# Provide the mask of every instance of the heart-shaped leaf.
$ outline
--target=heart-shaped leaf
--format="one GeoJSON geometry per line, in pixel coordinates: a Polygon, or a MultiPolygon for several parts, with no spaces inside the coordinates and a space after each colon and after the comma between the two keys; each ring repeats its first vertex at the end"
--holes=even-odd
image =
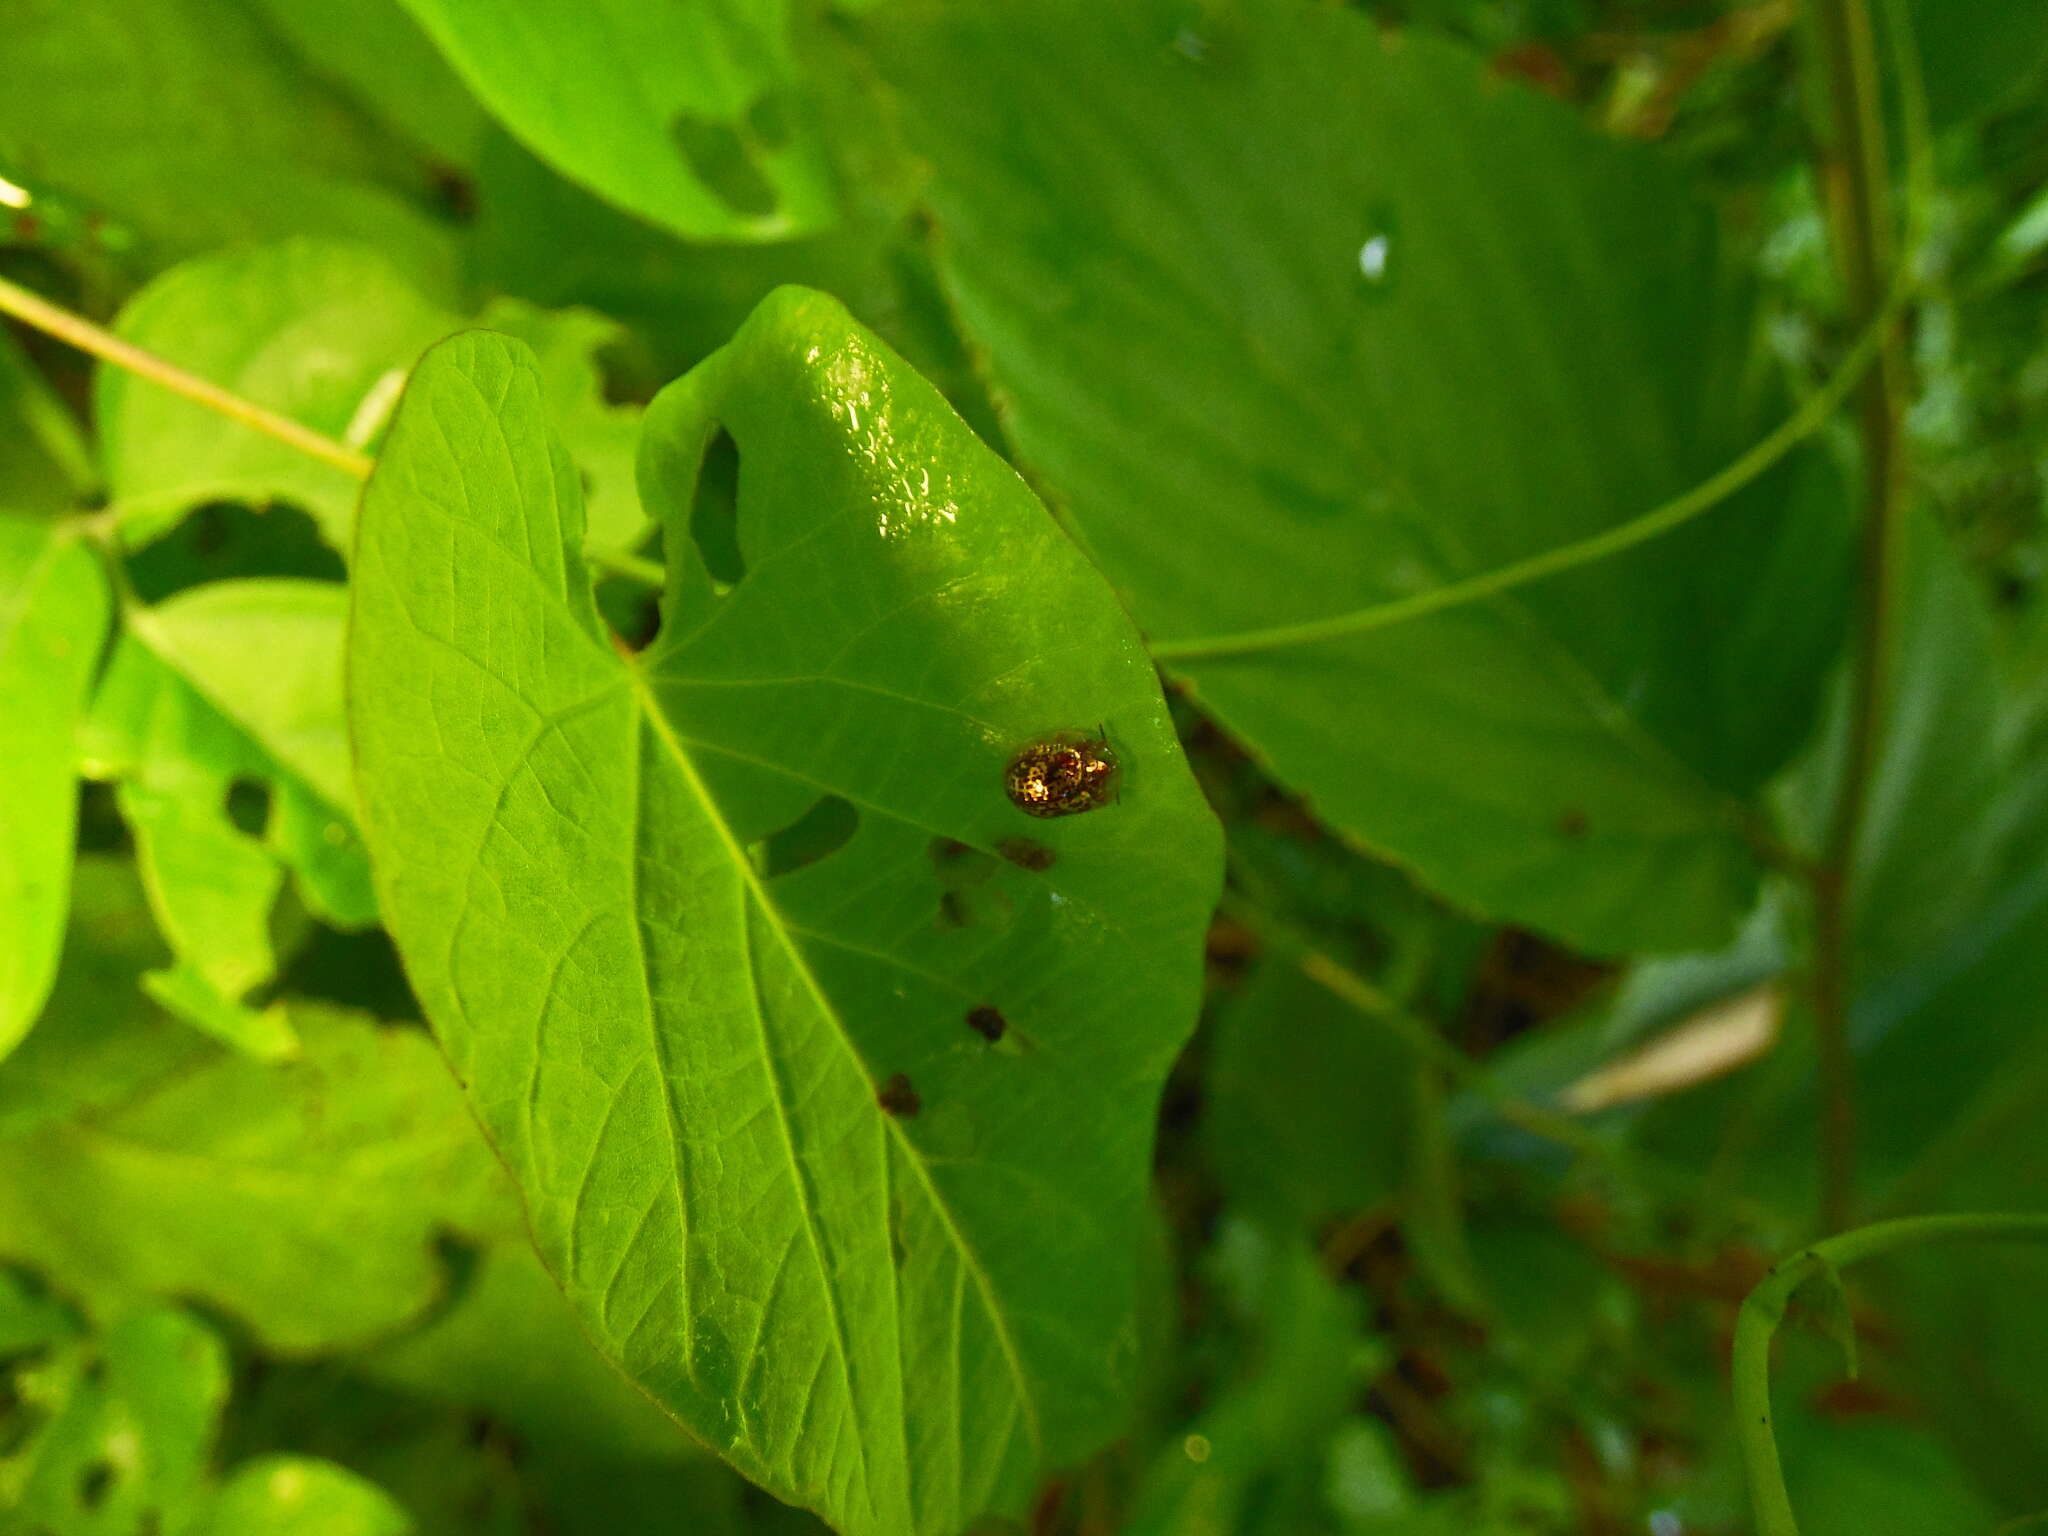
{"type": "Polygon", "coordinates": [[[531,0],[403,0],[480,99],[537,154],[619,206],[684,235],[704,239],[775,241],[829,225],[835,209],[829,169],[819,134],[799,110],[786,0],[722,0],[718,5],[646,4],[638,0],[587,0],[573,7],[531,0]]]}
{"type": "Polygon", "coordinates": [[[1113,1430],[1131,1389],[1133,1280],[1157,1091],[1198,1005],[1201,940],[1219,880],[1219,834],[1182,760],[1148,657],[1106,587],[1011,470],[980,445],[930,386],[823,296],[785,288],[734,339],[651,406],[640,460],[643,496],[663,521],[672,567],[661,635],[642,655],[624,654],[599,625],[583,563],[577,479],[548,430],[534,359],[509,338],[474,333],[430,352],[410,385],[361,513],[349,700],[380,903],[433,1023],[526,1200],[538,1245],[603,1351],[753,1478],[851,1532],[955,1532],[985,1510],[1019,1510],[1042,1470],[1085,1452],[1113,1430]],[[1061,731],[1106,741],[1119,763],[1120,799],[1059,818],[1027,818],[1004,792],[1012,754],[1061,731]],[[699,467],[722,427],[738,452],[737,526],[692,503],[699,467]]]}

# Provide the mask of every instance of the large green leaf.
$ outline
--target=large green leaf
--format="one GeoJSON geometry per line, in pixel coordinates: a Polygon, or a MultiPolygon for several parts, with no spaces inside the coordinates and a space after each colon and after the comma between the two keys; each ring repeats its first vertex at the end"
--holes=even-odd
{"type": "Polygon", "coordinates": [[[76,817],[75,734],[106,629],[109,605],[105,581],[91,548],[69,530],[52,523],[0,515],[0,713],[6,740],[0,775],[0,1058],[13,1049],[39,1013],[56,971],[68,902],[76,817]]]}
{"type": "Polygon", "coordinates": [[[567,7],[544,0],[404,0],[486,106],[536,153],[627,210],[695,238],[769,240],[805,233],[830,222],[834,203],[828,160],[799,93],[787,28],[788,0],[724,0],[714,5],[662,0],[593,0],[567,7]]]}
{"type": "MultiPolygon", "coordinates": [[[[1596,139],[1557,104],[1491,79],[1478,58],[1418,33],[1387,43],[1353,10],[1262,0],[1206,7],[1141,0],[1131,5],[950,6],[935,20],[888,23],[877,48],[935,165],[942,259],[964,326],[985,351],[1015,439],[1166,657],[1209,640],[1405,598],[1603,530],[1691,486],[1760,433],[1748,296],[1724,276],[1704,213],[1649,152],[1596,139]]],[[[1682,533],[1495,601],[1313,645],[1170,663],[1214,713],[1343,832],[1413,868],[1453,899],[1600,950],[1668,949],[1719,943],[1757,889],[1741,804],[1806,734],[1839,619],[1838,498],[1794,467],[1682,533]]]]}
{"type": "Polygon", "coordinates": [[[335,1348],[375,1339],[427,1310],[443,1288],[433,1242],[444,1227],[491,1237],[517,1232],[509,1193],[429,1038],[415,1028],[384,1028],[355,1015],[301,1005],[292,1015],[303,1053],[284,1065],[220,1051],[125,1097],[0,1142],[0,1259],[26,1264],[103,1316],[155,1295],[190,1295],[233,1315],[264,1343],[283,1352],[335,1348]]]}
{"type": "Polygon", "coordinates": [[[120,806],[134,833],[151,904],[178,963],[149,979],[154,995],[197,1025],[260,1054],[282,1054],[292,1044],[278,1009],[259,1013],[240,1004],[279,970],[273,914],[289,869],[306,908],[338,927],[359,928],[374,920],[375,908],[355,819],[340,696],[345,591],[336,584],[279,579],[220,582],[191,590],[154,607],[132,609],[101,685],[84,738],[89,773],[116,781],[120,806]],[[235,796],[251,796],[262,824],[245,829],[234,820],[235,796]]]}
{"type": "Polygon", "coordinates": [[[238,0],[154,0],[140,7],[123,0],[0,0],[0,35],[6,36],[8,89],[0,95],[0,172],[33,191],[63,193],[142,241],[151,265],[231,242],[303,234],[370,239],[413,270],[440,271],[450,266],[449,241],[407,198],[428,191],[427,175],[277,46],[238,0]]]}
{"type": "Polygon", "coordinates": [[[1015,476],[975,442],[934,391],[823,296],[787,289],[650,410],[640,480],[674,558],[662,634],[642,656],[623,655],[600,629],[579,558],[581,498],[543,416],[538,369],[522,347],[486,334],[446,342],[420,365],[363,504],[351,642],[350,706],[380,901],[433,1023],[523,1194],[543,1254],[602,1350],[757,1481],[852,1532],[956,1531],[985,1509],[1017,1510],[1040,1472],[1101,1442],[1126,1406],[1134,1272],[1156,1095],[1197,1006],[1201,936],[1218,881],[1218,833],[1187,772],[1141,646],[1113,599],[1015,476]],[[1029,821],[1004,796],[1006,757],[1043,732],[1100,725],[1124,764],[1120,802],[1057,821],[1029,821]],[[691,488],[721,425],[739,449],[737,550],[716,545],[717,581],[690,533],[691,488]]]}
{"type": "Polygon", "coordinates": [[[321,76],[347,90],[433,155],[443,167],[473,167],[490,120],[398,0],[257,0],[257,9],[321,76]]]}

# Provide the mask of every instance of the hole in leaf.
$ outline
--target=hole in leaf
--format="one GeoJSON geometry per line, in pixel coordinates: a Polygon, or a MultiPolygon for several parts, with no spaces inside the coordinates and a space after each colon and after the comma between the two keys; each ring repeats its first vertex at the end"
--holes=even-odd
{"type": "Polygon", "coordinates": [[[262,837],[269,823],[272,799],[270,787],[260,780],[245,776],[238,776],[230,782],[224,797],[224,808],[229,819],[238,830],[252,837],[262,837]]]}
{"type": "Polygon", "coordinates": [[[205,582],[244,577],[292,576],[339,582],[346,579],[346,569],[339,555],[325,542],[312,518],[296,507],[279,503],[259,510],[237,503],[212,503],[196,509],[171,530],[128,558],[128,574],[138,599],[151,605],[177,592],[205,582]]]}
{"type": "Polygon", "coordinates": [[[698,178],[737,215],[766,216],[776,211],[775,192],[756,162],[752,148],[733,123],[679,113],[671,129],[682,154],[698,178]]]}
{"type": "MultiPolygon", "coordinates": [[[[646,649],[658,635],[661,622],[661,586],[640,575],[607,570],[599,565],[595,593],[599,613],[608,628],[628,649],[636,652],[646,649]]],[[[659,566],[664,565],[658,530],[649,544],[637,557],[659,566]]]]}
{"type": "Polygon", "coordinates": [[[753,844],[753,857],[758,874],[771,879],[784,875],[823,859],[844,846],[858,830],[859,813],[850,802],[836,795],[824,795],[793,823],[753,844]]]}
{"type": "Polygon", "coordinates": [[[99,1459],[87,1465],[80,1473],[77,1491],[79,1504],[85,1511],[97,1510],[104,1502],[113,1485],[116,1470],[110,1461],[99,1459]]]}
{"type": "Polygon", "coordinates": [[[81,853],[126,853],[132,850],[132,835],[125,818],[120,814],[112,782],[103,779],[88,778],[81,780],[78,842],[81,853]]]}
{"type": "Polygon", "coordinates": [[[975,851],[970,845],[953,838],[940,836],[932,838],[928,846],[928,855],[936,869],[945,872],[970,857],[975,851]]]}
{"type": "Polygon", "coordinates": [[[743,580],[747,571],[739,540],[738,515],[740,460],[738,448],[728,432],[719,430],[708,445],[699,471],[690,517],[690,532],[707,572],[721,589],[729,589],[743,580]]]}

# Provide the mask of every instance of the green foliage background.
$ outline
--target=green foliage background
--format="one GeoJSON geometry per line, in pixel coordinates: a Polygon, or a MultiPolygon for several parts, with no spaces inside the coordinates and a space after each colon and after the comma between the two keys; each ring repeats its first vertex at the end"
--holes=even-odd
{"type": "MultiPolygon", "coordinates": [[[[861,0],[0,0],[0,312],[0,436],[0,1533],[724,1532],[1709,1536],[1753,1530],[1727,1362],[1738,1306],[1779,1256],[1851,1220],[2048,1207],[2048,603],[2048,11],[2009,0],[861,0]],[[1112,805],[1038,821],[1002,793],[1009,756],[1060,731],[1105,737],[1120,766],[1112,805]]],[[[1804,1532],[2017,1530],[2048,1507],[2048,1262],[2036,1248],[1920,1247],[1799,1292],[1778,1348],[1770,1425],[1804,1532]]]]}

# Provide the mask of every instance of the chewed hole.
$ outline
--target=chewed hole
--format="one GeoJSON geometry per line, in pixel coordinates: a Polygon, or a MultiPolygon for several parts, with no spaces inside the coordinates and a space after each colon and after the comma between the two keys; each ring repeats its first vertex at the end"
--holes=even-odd
{"type": "Polygon", "coordinates": [[[735,213],[747,216],[767,216],[776,210],[776,194],[756,162],[752,151],[733,123],[679,113],[671,128],[682,154],[698,178],[735,213]]]}
{"type": "Polygon", "coordinates": [[[756,870],[763,878],[776,878],[822,860],[844,846],[858,830],[859,812],[850,802],[835,794],[821,797],[797,820],[751,845],[756,870]]]}
{"type": "Polygon", "coordinates": [[[708,574],[724,590],[735,586],[743,580],[747,571],[739,540],[738,513],[740,458],[737,446],[728,432],[720,429],[706,449],[698,477],[690,517],[690,532],[708,574]]]}
{"type": "Polygon", "coordinates": [[[229,784],[224,797],[224,809],[229,819],[238,830],[252,837],[262,837],[269,823],[272,798],[269,786],[259,780],[245,776],[238,776],[229,784]]]}

